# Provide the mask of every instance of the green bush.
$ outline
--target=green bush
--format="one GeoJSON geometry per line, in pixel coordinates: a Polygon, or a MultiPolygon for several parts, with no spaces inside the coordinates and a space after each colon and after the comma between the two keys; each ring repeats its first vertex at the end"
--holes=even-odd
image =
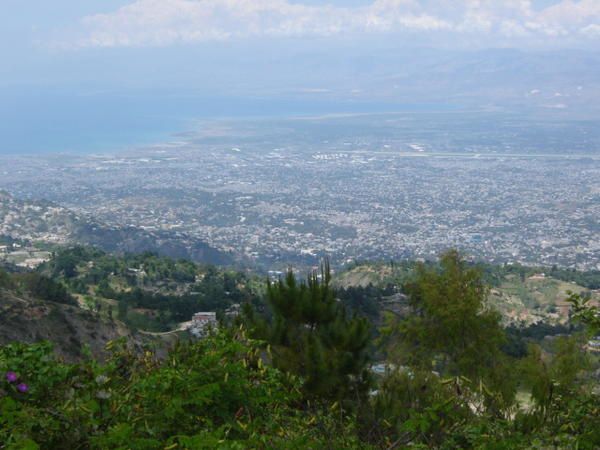
{"type": "Polygon", "coordinates": [[[71,296],[67,290],[61,283],[38,273],[26,273],[15,277],[20,287],[31,295],[39,299],[60,303],[73,305],[77,305],[77,301],[71,296]]]}
{"type": "Polygon", "coordinates": [[[219,333],[200,342],[177,345],[165,360],[159,361],[150,351],[137,356],[122,341],[111,344],[112,357],[104,364],[91,359],[78,364],[67,364],[58,360],[47,343],[31,345],[15,344],[0,348],[0,369],[2,373],[0,405],[0,440],[6,448],[41,448],[54,449],[77,448],[126,448],[130,449],[203,448],[357,448],[356,434],[348,430],[349,423],[317,408],[308,411],[298,402],[300,381],[264,364],[255,344],[241,335],[236,338],[224,333],[219,333]],[[10,383],[3,375],[12,371],[18,380],[10,383]],[[18,392],[17,383],[27,383],[28,392],[18,392]]]}

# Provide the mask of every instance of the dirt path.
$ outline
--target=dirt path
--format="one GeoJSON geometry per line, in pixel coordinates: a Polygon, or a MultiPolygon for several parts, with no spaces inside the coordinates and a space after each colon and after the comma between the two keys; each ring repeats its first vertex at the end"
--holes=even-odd
{"type": "Polygon", "coordinates": [[[140,330],[138,330],[140,334],[155,336],[162,336],[174,334],[178,332],[187,330],[191,324],[192,322],[193,321],[189,321],[185,322],[179,323],[177,328],[176,329],[165,332],[152,332],[140,330]]]}

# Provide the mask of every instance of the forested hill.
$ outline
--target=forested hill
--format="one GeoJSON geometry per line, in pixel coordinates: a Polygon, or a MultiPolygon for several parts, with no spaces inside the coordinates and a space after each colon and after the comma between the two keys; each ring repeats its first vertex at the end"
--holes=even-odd
{"type": "MultiPolygon", "coordinates": [[[[596,450],[600,445],[598,334],[600,330],[599,312],[584,295],[569,294],[570,321],[557,332],[555,328],[505,328],[500,314],[488,304],[489,285],[482,273],[454,250],[443,254],[437,264],[405,264],[395,285],[334,288],[328,264],[306,278],[290,272],[277,280],[146,254],[119,257],[89,248],[75,247],[56,251],[52,259],[33,272],[9,273],[0,270],[0,374],[0,445],[10,449],[115,448],[158,449],[326,448],[331,449],[488,449],[573,448],[596,450]],[[182,337],[175,344],[149,345],[134,329],[171,326],[198,309],[222,311],[236,304],[243,305],[198,340],[182,337]],[[373,321],[365,304],[388,305],[391,296],[402,307],[373,321]],[[54,342],[55,349],[45,342],[30,344],[47,338],[54,342]]],[[[357,267],[339,277],[356,275],[357,267]]],[[[503,289],[501,277],[493,289],[503,289]]]]}
{"type": "MultiPolygon", "coordinates": [[[[80,358],[83,344],[89,343],[95,353],[100,354],[104,343],[119,336],[136,336],[137,341],[144,340],[138,333],[163,333],[176,330],[191,319],[194,313],[202,311],[216,312],[220,318],[229,310],[238,310],[247,304],[263,309],[265,302],[266,276],[247,270],[243,271],[195,263],[188,260],[162,257],[154,253],[116,255],[91,247],[56,246],[50,254],[52,258],[31,271],[18,267],[18,273],[4,276],[8,281],[3,292],[3,331],[0,335],[0,344],[16,340],[30,342],[42,339],[57,340],[60,352],[80,358]]],[[[543,275],[540,269],[515,266],[476,265],[487,285],[487,304],[500,313],[502,324],[510,329],[512,353],[524,354],[529,340],[540,341],[546,337],[568,332],[572,326],[569,320],[570,308],[566,300],[571,291],[597,302],[600,298],[600,292],[589,288],[595,286],[599,274],[552,270],[543,275]],[[584,285],[574,284],[568,279],[577,279],[584,285]]],[[[348,312],[367,318],[375,328],[383,324],[387,312],[405,316],[411,313],[406,287],[415,276],[417,264],[412,262],[388,264],[362,264],[334,274],[332,281],[336,297],[348,312]]],[[[17,269],[9,265],[5,269],[17,269]]],[[[188,333],[175,333],[184,336],[188,333]]]]}
{"type": "Polygon", "coordinates": [[[257,284],[252,286],[244,274],[207,265],[199,265],[188,260],[176,260],[151,253],[121,256],[106,253],[93,247],[56,247],[51,259],[32,271],[6,263],[0,269],[0,343],[50,341],[54,343],[59,354],[70,360],[82,359],[87,345],[95,356],[104,356],[104,347],[109,341],[123,337],[140,349],[142,345],[168,346],[178,336],[186,338],[187,333],[177,333],[154,339],[151,334],[178,329],[181,322],[189,321],[194,313],[200,311],[223,311],[232,304],[250,302],[256,297],[257,284]]]}

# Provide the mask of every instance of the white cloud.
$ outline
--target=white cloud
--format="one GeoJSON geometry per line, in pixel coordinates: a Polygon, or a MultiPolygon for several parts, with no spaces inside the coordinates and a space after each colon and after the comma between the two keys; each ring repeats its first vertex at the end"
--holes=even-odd
{"type": "Polygon", "coordinates": [[[598,24],[590,24],[580,30],[581,34],[589,37],[596,38],[600,38],[600,25],[598,24]]]}
{"type": "Polygon", "coordinates": [[[512,20],[505,20],[500,25],[500,30],[503,36],[510,38],[520,38],[527,37],[530,33],[523,25],[516,21],[512,20]]]}
{"type": "Polygon", "coordinates": [[[328,6],[319,7],[291,4],[284,0],[138,0],[133,3],[123,7],[113,13],[88,16],[81,21],[87,34],[81,45],[114,46],[165,45],[180,42],[194,42],[224,39],[234,37],[261,36],[325,35],[343,32],[345,26],[351,25],[353,17],[345,9],[328,6]]]}
{"type": "Polygon", "coordinates": [[[540,39],[597,39],[600,35],[600,0],[564,0],[544,9],[536,10],[530,0],[375,0],[370,5],[359,7],[348,7],[328,5],[307,5],[287,0],[137,0],[111,13],[87,16],[81,20],[76,47],[163,46],[173,44],[255,37],[279,37],[349,35],[365,33],[398,33],[407,32],[424,34],[434,32],[478,36],[483,40],[505,39],[512,40],[540,39]]]}
{"type": "Polygon", "coordinates": [[[600,1],[596,0],[582,0],[578,1],[568,0],[564,0],[559,3],[544,10],[541,14],[542,20],[551,23],[559,24],[566,27],[570,26],[574,27],[585,24],[588,25],[600,22],[600,1]]]}

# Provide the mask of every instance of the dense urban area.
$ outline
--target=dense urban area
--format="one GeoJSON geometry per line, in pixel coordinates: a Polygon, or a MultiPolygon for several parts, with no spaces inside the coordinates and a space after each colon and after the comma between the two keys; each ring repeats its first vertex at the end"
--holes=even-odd
{"type": "Polygon", "coordinates": [[[366,259],[430,259],[446,248],[457,247],[484,261],[561,266],[584,270],[599,269],[600,239],[600,158],[597,152],[599,136],[591,121],[571,123],[569,129],[549,131],[553,120],[536,121],[489,113],[475,116],[464,113],[422,117],[412,114],[207,122],[197,125],[197,130],[177,137],[178,141],[106,155],[80,156],[69,155],[2,157],[2,168],[0,186],[17,197],[49,200],[114,227],[135,227],[150,233],[170,234],[190,247],[196,240],[266,267],[280,269],[291,263],[313,264],[326,254],[337,264],[366,259]],[[428,121],[415,132],[419,120],[428,121]]]}

